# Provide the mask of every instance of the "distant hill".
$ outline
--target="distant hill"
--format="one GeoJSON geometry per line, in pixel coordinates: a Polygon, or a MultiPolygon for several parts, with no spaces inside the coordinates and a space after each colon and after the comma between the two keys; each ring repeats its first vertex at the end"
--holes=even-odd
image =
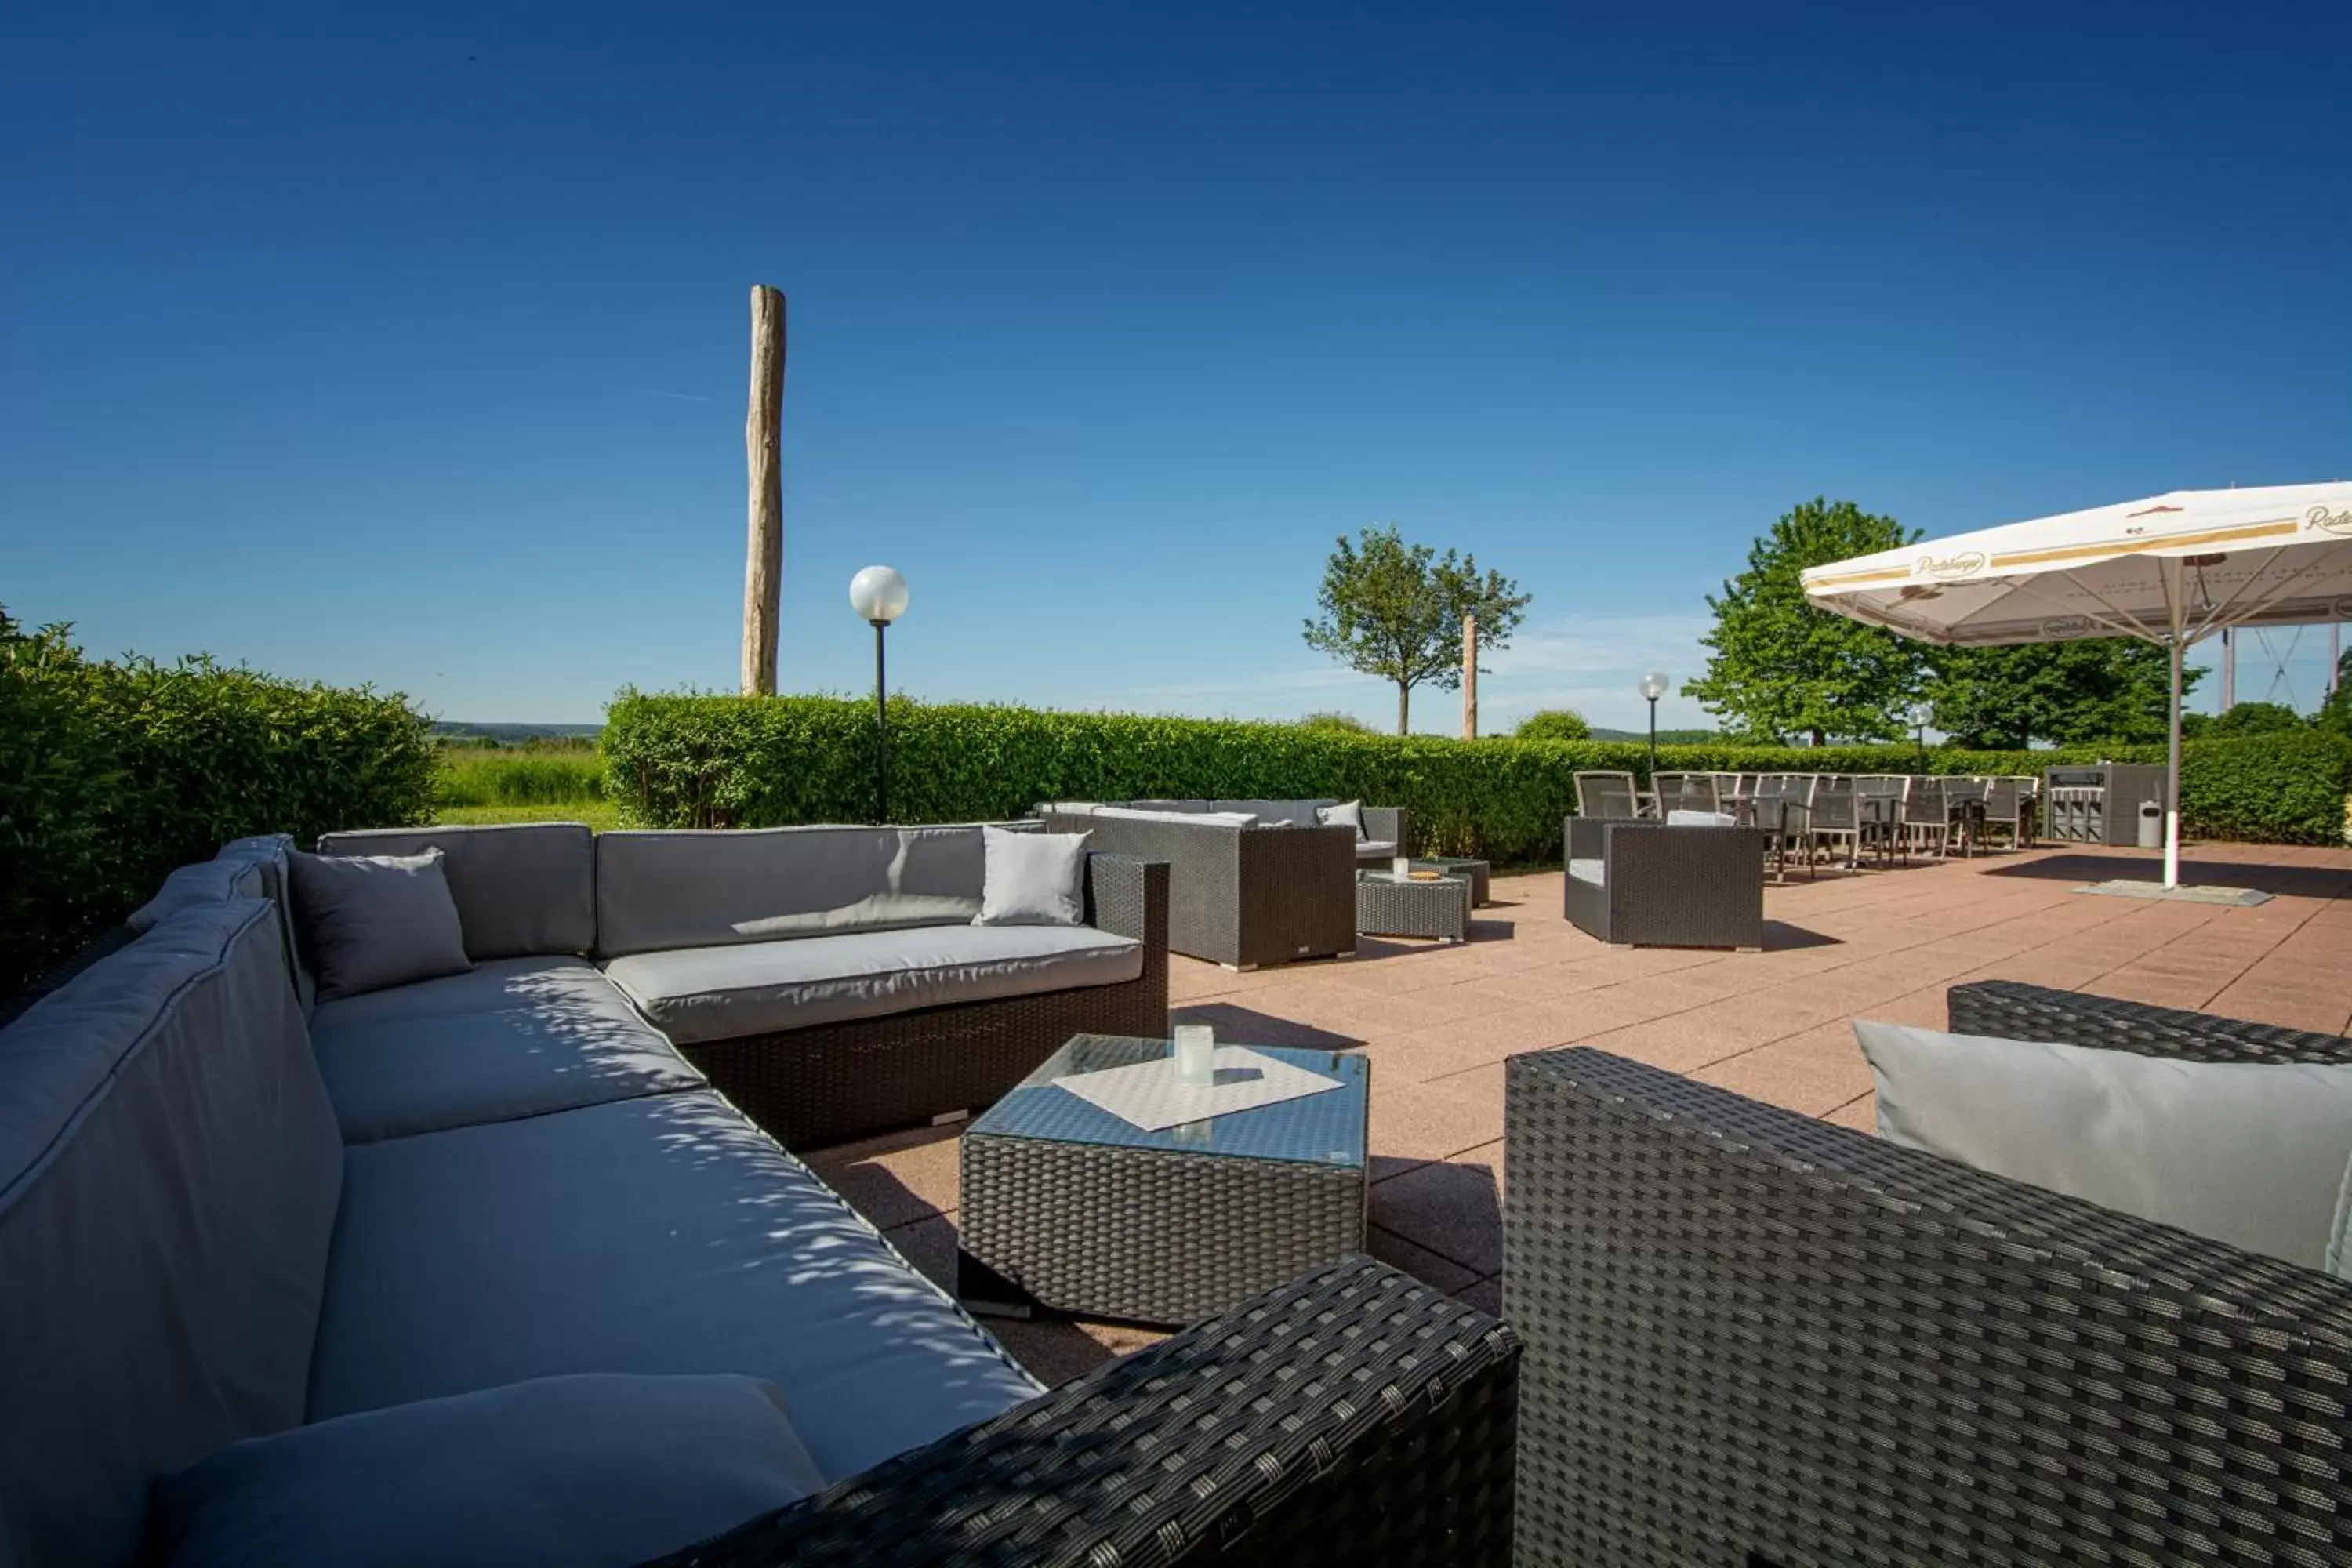
{"type": "Polygon", "coordinates": [[[439,737],[478,741],[488,740],[503,746],[520,746],[531,741],[600,735],[602,724],[563,724],[454,721],[436,721],[430,731],[439,737]]]}

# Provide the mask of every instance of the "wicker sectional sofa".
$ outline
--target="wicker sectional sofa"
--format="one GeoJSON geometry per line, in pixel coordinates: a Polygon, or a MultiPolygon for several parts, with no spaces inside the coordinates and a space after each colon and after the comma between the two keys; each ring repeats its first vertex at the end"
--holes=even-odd
{"type": "MultiPolygon", "coordinates": [[[[1369,1259],[1339,1264],[1049,1394],[646,1020],[654,977],[591,962],[609,904],[640,873],[578,876],[579,831],[440,842],[474,966],[453,975],[321,1001],[305,977],[281,839],[246,840],[177,875],[137,922],[0,1032],[0,1559],[15,1565],[446,1560],[414,1536],[488,1514],[469,1560],[625,1563],[676,1552],[678,1563],[1507,1562],[1517,1342],[1500,1324],[1369,1259]]],[[[879,1035],[831,1034],[801,1072],[942,1058],[976,1037],[945,1012],[1019,1001],[918,1005],[894,1014],[915,1041],[896,1059],[879,1035]]],[[[1150,935],[1163,898],[1158,870],[1097,856],[1096,875],[1150,935]]],[[[708,845],[684,854],[723,923],[731,906],[708,845]]],[[[933,1103],[895,1084],[856,1098],[860,1117],[933,1103]]]]}
{"type": "Polygon", "coordinates": [[[1317,811],[1339,803],[1327,800],[1150,800],[1116,803],[1054,803],[1035,808],[1051,832],[1092,832],[1094,847],[1169,865],[1169,947],[1173,951],[1239,969],[1349,953],[1355,951],[1355,870],[1360,865],[1387,862],[1405,841],[1406,817],[1402,808],[1362,808],[1362,830],[1317,825],[1317,811]]]}
{"type": "MultiPolygon", "coordinates": [[[[1517,1560],[1531,1564],[2352,1563],[2352,1283],[2003,1178],[1585,1047],[1516,1057],[1507,1065],[1504,1314],[1525,1341],[1517,1560]]],[[[1947,997],[1952,1030],[2210,1061],[2352,1062],[2352,1041],[1996,981],[1954,987],[1947,997]]]]}

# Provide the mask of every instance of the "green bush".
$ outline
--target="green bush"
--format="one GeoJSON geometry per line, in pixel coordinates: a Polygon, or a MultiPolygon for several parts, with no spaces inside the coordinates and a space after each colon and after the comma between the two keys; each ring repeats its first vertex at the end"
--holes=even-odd
{"type": "Polygon", "coordinates": [[[2204,728],[2203,734],[2214,738],[2225,738],[2279,733],[2299,730],[2305,726],[2305,721],[2293,709],[2282,704],[2265,701],[2250,701],[2237,704],[2211,719],[2204,728]]]}
{"type": "MultiPolygon", "coordinates": [[[[1561,742],[1370,735],[1278,724],[919,703],[890,704],[890,816],[904,822],[1006,819],[1045,800],[1334,796],[1407,808],[1416,850],[1479,855],[1507,865],[1558,860],[1562,819],[1573,812],[1573,773],[1592,768],[1646,773],[1647,747],[1640,742],[1561,742]]],[[[611,708],[603,739],[608,793],[632,818],[655,826],[747,826],[874,818],[875,734],[871,708],[835,699],[653,695],[625,691],[611,708]]],[[[2352,784],[2352,742],[2310,735],[2193,742],[2184,750],[2184,810],[2192,831],[2281,842],[2336,842],[2342,831],[2343,797],[2352,784]]],[[[1682,771],[2035,773],[2053,763],[2163,761],[2161,746],[1990,752],[1895,744],[1815,749],[1717,744],[1660,747],[1661,768],[1682,771]]]]}
{"type": "Polygon", "coordinates": [[[1515,739],[1578,742],[1591,740],[1591,727],[1580,714],[1567,709],[1550,709],[1532,713],[1517,726],[1513,735],[1515,739]]]}
{"type": "Polygon", "coordinates": [[[470,746],[442,747],[435,777],[435,804],[441,807],[583,804],[603,799],[604,762],[592,748],[565,746],[481,749],[470,746]]]}
{"type": "Polygon", "coordinates": [[[0,612],[0,875],[7,929],[0,936],[0,997],[9,994],[144,900],[173,866],[210,857],[227,838],[283,830],[306,843],[332,827],[414,824],[429,816],[434,759],[425,720],[398,697],[278,679],[196,658],[167,665],[139,657],[108,663],[85,659],[60,627],[28,635],[0,612]]]}
{"type": "Polygon", "coordinates": [[[1324,710],[1307,714],[1296,722],[1304,729],[1339,731],[1356,733],[1371,733],[1370,727],[1351,713],[1337,710],[1324,710]]]}

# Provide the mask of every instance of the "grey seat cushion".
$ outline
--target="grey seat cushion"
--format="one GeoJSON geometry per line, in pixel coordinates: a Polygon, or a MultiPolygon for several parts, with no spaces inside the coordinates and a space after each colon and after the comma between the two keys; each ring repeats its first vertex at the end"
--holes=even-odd
{"type": "Polygon", "coordinates": [[[320,1004],[312,1025],[314,1034],[363,1023],[444,1016],[522,1005],[553,1006],[568,996],[592,1005],[612,994],[611,984],[590,961],[575,957],[546,956],[487,961],[466,973],[320,1004]]]}
{"type": "Polygon", "coordinates": [[[750,1377],[583,1374],[538,1380],[358,1414],[239,1443],[164,1482],[157,1490],[153,1559],[176,1568],[217,1564],[250,1568],[401,1568],[424,1563],[453,1568],[623,1568],[684,1547],[824,1489],[824,1482],[793,1427],[782,1391],[750,1377]]]}
{"type": "Polygon", "coordinates": [[[184,908],[49,994],[0,1033],[0,1563],[121,1563],[137,1561],[152,1482],[230,1443],[300,1422],[343,1167],[342,1145],[286,978],[273,910],[264,900],[235,900],[184,908]]]}
{"type": "Polygon", "coordinates": [[[1606,860],[1600,858],[1580,858],[1569,860],[1566,868],[1568,877],[1592,886],[1606,886],[1606,860]]]}
{"type": "Polygon", "coordinates": [[[1380,839],[1360,839],[1357,848],[1357,856],[1360,860],[1383,860],[1392,858],[1397,852],[1398,847],[1393,841],[1380,839]]]}
{"type": "Polygon", "coordinates": [[[572,1372],[740,1373],[783,1389],[799,1435],[827,1480],[836,1480],[1027,1399],[1039,1385],[814,1176],[711,1090],[639,1099],[514,1121],[382,1142],[351,1149],[311,1383],[311,1419],[572,1372]]]}
{"type": "Polygon", "coordinates": [[[341,832],[327,835],[319,842],[321,854],[353,856],[413,854],[432,847],[443,850],[447,880],[459,914],[467,952],[475,960],[543,954],[587,954],[595,945],[595,837],[586,826],[574,823],[536,823],[341,832]]]}
{"type": "Polygon", "coordinates": [[[610,961],[605,972],[657,1027],[681,1045],[867,1018],[941,1005],[976,1002],[1135,980],[1143,971],[1140,943],[1088,927],[962,926],[877,931],[638,954],[610,961]]]}
{"type": "Polygon", "coordinates": [[[496,1006],[402,1016],[383,1007],[352,1016],[348,1003],[329,1004],[312,1026],[313,1049],[348,1144],[510,1119],[703,1086],[705,1079],[661,1035],[646,1024],[614,986],[583,961],[509,961],[509,965],[552,962],[567,967],[510,973],[496,997],[481,985],[471,989],[496,1006]]]}

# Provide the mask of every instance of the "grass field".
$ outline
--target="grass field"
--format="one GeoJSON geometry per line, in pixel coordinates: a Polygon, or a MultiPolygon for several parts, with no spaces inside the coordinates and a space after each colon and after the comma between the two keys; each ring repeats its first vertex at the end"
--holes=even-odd
{"type": "Polygon", "coordinates": [[[436,784],[436,820],[456,824],[507,823],[555,820],[582,821],[599,830],[620,826],[617,807],[604,797],[602,757],[587,746],[537,746],[489,749],[452,746],[443,751],[436,784]]]}

